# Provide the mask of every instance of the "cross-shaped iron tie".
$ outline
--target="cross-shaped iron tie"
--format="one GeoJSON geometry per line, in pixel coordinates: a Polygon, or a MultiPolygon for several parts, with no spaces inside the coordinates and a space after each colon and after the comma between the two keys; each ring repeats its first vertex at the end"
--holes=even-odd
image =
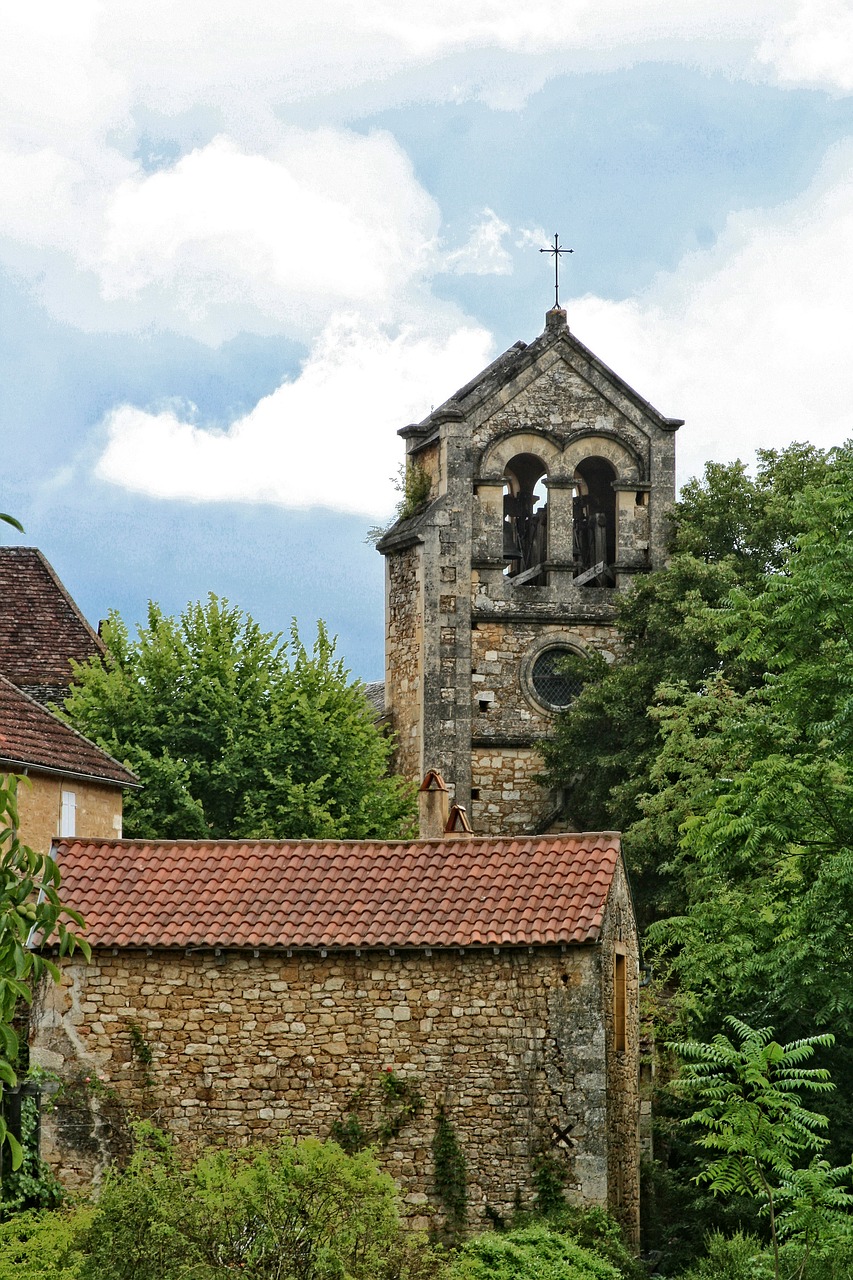
{"type": "Polygon", "coordinates": [[[573,249],[568,249],[559,245],[558,233],[554,233],[554,245],[547,248],[540,248],[539,252],[553,254],[555,269],[555,309],[559,308],[559,258],[561,254],[568,253],[573,253],[573,249]]]}

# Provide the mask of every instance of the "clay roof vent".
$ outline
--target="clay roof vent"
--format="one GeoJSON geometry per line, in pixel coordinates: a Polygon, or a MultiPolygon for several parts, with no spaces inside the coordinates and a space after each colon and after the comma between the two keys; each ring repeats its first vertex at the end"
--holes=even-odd
{"type": "Polygon", "coordinates": [[[465,806],[458,804],[454,804],[451,808],[447,823],[445,827],[445,834],[452,835],[463,833],[468,834],[472,834],[473,830],[468,817],[465,806]]]}
{"type": "Polygon", "coordinates": [[[439,838],[445,834],[450,816],[450,800],[448,788],[441,774],[436,770],[428,770],[418,791],[419,825],[419,834],[422,839],[439,838]]]}

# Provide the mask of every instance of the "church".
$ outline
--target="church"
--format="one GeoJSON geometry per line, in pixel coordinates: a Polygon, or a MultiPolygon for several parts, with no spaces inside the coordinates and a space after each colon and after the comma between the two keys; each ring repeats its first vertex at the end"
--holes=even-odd
{"type": "Polygon", "coordinates": [[[614,600],[635,578],[664,564],[667,508],[674,499],[674,438],[681,421],[662,416],[569,332],[565,310],[554,306],[539,339],[518,343],[417,425],[403,427],[411,499],[377,545],[386,563],[386,671],[383,715],[397,737],[398,770],[420,786],[420,839],[394,842],[109,841],[86,832],[54,844],[67,903],[85,913],[93,957],[64,963],[62,985],[40,991],[31,1023],[31,1058],[63,1081],[53,1114],[43,1124],[47,1156],[70,1185],[91,1183],[121,1151],[126,1114],[152,1114],[186,1141],[256,1141],[280,1132],[370,1141],[398,1184],[412,1224],[431,1229],[449,1221],[433,1145],[438,1120],[452,1126],[467,1166],[466,1228],[477,1231],[534,1204],[541,1170],[557,1177],[570,1201],[610,1208],[636,1243],[639,1229],[639,947],[631,894],[617,833],[560,833],[561,799],[543,788],[538,745],[579,688],[563,667],[565,654],[618,656],[614,600]]]}
{"type": "Polygon", "coordinates": [[[417,424],[402,428],[408,470],[421,482],[425,498],[413,512],[405,511],[377,544],[386,561],[386,715],[398,739],[398,771],[418,782],[429,768],[439,769],[479,834],[543,833],[563,819],[561,797],[548,794],[537,780],[543,766],[536,745],[549,732],[555,713],[569,705],[577,688],[560,667],[563,655],[597,652],[608,662],[617,654],[613,599],[639,575],[664,565],[667,512],[675,497],[675,432],[683,421],[662,416],[570,332],[565,311],[557,306],[547,313],[545,331],[530,345],[520,341],[417,424]]]}

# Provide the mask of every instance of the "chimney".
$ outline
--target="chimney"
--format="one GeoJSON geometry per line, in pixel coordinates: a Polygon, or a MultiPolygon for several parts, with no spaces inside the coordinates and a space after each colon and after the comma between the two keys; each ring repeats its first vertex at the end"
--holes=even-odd
{"type": "Polygon", "coordinates": [[[443,837],[450,814],[449,790],[440,773],[435,770],[429,770],[425,776],[418,793],[419,819],[419,834],[422,839],[443,837]]]}

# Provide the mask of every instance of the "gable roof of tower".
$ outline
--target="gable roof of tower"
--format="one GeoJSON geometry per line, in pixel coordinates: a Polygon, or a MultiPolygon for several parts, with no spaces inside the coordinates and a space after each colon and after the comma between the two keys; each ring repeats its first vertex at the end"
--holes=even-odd
{"type": "Polygon", "coordinates": [[[72,680],[71,659],[81,663],[104,653],[104,645],[86,620],[49,563],[37,548],[2,546],[0,550],[0,671],[14,684],[42,702],[61,699],[72,680]]]}
{"type": "MultiPolygon", "coordinates": [[[[600,394],[609,398],[624,412],[638,414],[662,431],[673,432],[683,425],[683,419],[666,417],[571,333],[563,310],[552,310],[546,314],[546,330],[530,344],[518,341],[418,423],[408,425],[397,432],[402,437],[413,442],[409,449],[413,455],[435,443],[439,436],[442,424],[451,421],[464,421],[472,411],[481,407],[519,378],[549,351],[561,351],[577,371],[590,380],[600,394]]],[[[422,530],[430,524],[432,511],[441,498],[434,498],[411,515],[394,521],[376,543],[379,553],[399,551],[422,540],[422,530]]],[[[498,403],[505,403],[506,395],[498,403]]]]}
{"type": "Polygon", "coordinates": [[[125,787],[134,787],[139,785],[134,775],[94,743],[84,737],[0,674],[0,771],[21,772],[33,769],[125,787]]]}
{"type": "Polygon", "coordinates": [[[432,438],[441,422],[449,417],[464,417],[471,408],[484,402],[508,385],[550,349],[561,347],[581,359],[616,393],[626,398],[643,414],[664,430],[673,431],[683,424],[683,419],[666,417],[576,337],[565,322],[565,312],[548,312],[546,330],[530,344],[518,341],[435,409],[420,423],[405,427],[398,433],[403,436],[423,437],[424,445],[432,438]]]}
{"type": "Polygon", "coordinates": [[[613,832],[520,838],[467,837],[409,842],[290,842],[56,841],[53,848],[62,873],[62,897],[67,906],[85,912],[88,943],[100,947],[303,948],[439,948],[587,944],[599,941],[609,892],[620,862],[620,837],[613,832]]]}

